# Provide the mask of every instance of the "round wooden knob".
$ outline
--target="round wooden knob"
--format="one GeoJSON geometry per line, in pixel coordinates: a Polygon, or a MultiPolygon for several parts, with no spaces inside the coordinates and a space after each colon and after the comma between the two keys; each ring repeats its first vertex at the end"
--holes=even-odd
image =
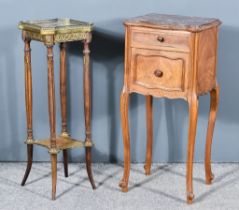
{"type": "Polygon", "coordinates": [[[157,70],[154,71],[154,75],[157,77],[162,77],[163,76],[163,72],[162,71],[157,69],[157,70]]]}
{"type": "Polygon", "coordinates": [[[160,42],[164,42],[165,39],[163,38],[165,37],[159,36],[158,35],[157,40],[160,42]]]}

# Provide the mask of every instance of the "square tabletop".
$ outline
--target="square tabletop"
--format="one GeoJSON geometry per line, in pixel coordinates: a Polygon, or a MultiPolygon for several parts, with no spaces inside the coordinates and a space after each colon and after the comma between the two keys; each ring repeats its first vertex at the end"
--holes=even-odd
{"type": "Polygon", "coordinates": [[[20,27],[18,28],[25,31],[29,31],[37,33],[41,35],[46,35],[61,34],[79,32],[91,32],[93,27],[93,23],[84,22],[67,18],[57,18],[55,19],[40,20],[26,21],[21,21],[18,26],[20,27]]]}

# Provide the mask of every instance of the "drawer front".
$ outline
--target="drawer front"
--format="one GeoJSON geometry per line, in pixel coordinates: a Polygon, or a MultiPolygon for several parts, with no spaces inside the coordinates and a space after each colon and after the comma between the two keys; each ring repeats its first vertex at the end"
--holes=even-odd
{"type": "Polygon", "coordinates": [[[131,78],[132,84],[141,86],[146,88],[153,89],[159,89],[167,91],[178,91],[183,92],[185,87],[185,55],[178,53],[170,53],[172,52],[163,53],[159,51],[152,50],[132,49],[131,78]]]}
{"type": "Polygon", "coordinates": [[[179,51],[189,51],[190,49],[190,33],[188,32],[181,31],[157,30],[144,29],[140,28],[141,29],[132,29],[132,36],[131,47],[146,48],[152,49],[153,48],[163,48],[176,49],[179,51]]]}

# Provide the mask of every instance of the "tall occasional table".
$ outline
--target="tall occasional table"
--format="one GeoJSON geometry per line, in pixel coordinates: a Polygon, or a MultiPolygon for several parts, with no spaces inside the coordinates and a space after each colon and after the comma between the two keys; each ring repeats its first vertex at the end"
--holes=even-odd
{"type": "Polygon", "coordinates": [[[86,166],[89,179],[93,189],[95,189],[95,185],[92,174],[91,165],[91,149],[92,145],[91,136],[91,127],[90,123],[91,111],[90,81],[89,44],[91,41],[93,24],[69,19],[50,19],[52,20],[30,21],[23,21],[19,23],[19,27],[22,31],[22,36],[25,46],[24,50],[25,72],[25,93],[26,107],[27,129],[27,138],[25,142],[27,144],[28,158],[26,171],[21,184],[23,186],[25,183],[31,170],[33,154],[33,145],[38,145],[47,148],[51,157],[52,183],[52,200],[55,200],[56,196],[57,164],[57,156],[58,152],[63,151],[64,167],[64,173],[66,178],[68,175],[68,166],[67,149],[85,147],[86,153],[86,166]],[[67,99],[66,95],[67,91],[66,86],[67,77],[66,66],[66,42],[82,41],[84,46],[83,54],[84,68],[84,100],[85,122],[85,140],[83,141],[73,139],[70,135],[67,129],[67,99]],[[30,44],[31,40],[40,41],[46,46],[47,50],[48,74],[48,100],[49,114],[50,136],[49,138],[36,140],[33,138],[32,121],[32,80],[31,57],[31,51],[30,44]],[[57,137],[56,130],[56,115],[55,92],[54,75],[53,46],[59,43],[60,47],[60,87],[61,109],[61,122],[62,120],[61,134],[57,137]]]}
{"type": "Polygon", "coordinates": [[[134,92],[145,95],[146,99],[147,142],[147,147],[145,169],[146,175],[150,174],[152,154],[153,136],[153,126],[152,103],[153,97],[174,99],[178,98],[186,100],[189,105],[189,128],[188,137],[186,185],[187,183],[187,202],[191,203],[194,197],[193,190],[193,170],[194,148],[198,114],[198,97],[203,94],[210,93],[211,101],[206,143],[205,162],[206,183],[210,184],[213,178],[211,170],[211,147],[214,127],[218,105],[219,87],[216,81],[217,48],[218,40],[218,28],[220,24],[219,20],[210,18],[190,17],[168,15],[152,14],[134,18],[125,22],[126,29],[125,56],[125,63],[124,84],[121,96],[121,115],[124,145],[124,174],[120,186],[124,192],[128,191],[128,184],[130,168],[130,140],[128,114],[129,95],[134,92]]]}

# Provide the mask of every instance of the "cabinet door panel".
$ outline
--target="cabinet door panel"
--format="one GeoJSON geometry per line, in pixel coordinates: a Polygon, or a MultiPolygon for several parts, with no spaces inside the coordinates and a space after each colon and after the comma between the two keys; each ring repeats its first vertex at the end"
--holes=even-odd
{"type": "Polygon", "coordinates": [[[181,55],[180,53],[175,53],[169,52],[163,53],[159,51],[155,50],[150,50],[134,49],[133,47],[132,52],[131,75],[132,82],[136,85],[142,86],[146,88],[155,89],[159,89],[167,91],[179,91],[183,92],[185,87],[185,55],[181,55]]]}

